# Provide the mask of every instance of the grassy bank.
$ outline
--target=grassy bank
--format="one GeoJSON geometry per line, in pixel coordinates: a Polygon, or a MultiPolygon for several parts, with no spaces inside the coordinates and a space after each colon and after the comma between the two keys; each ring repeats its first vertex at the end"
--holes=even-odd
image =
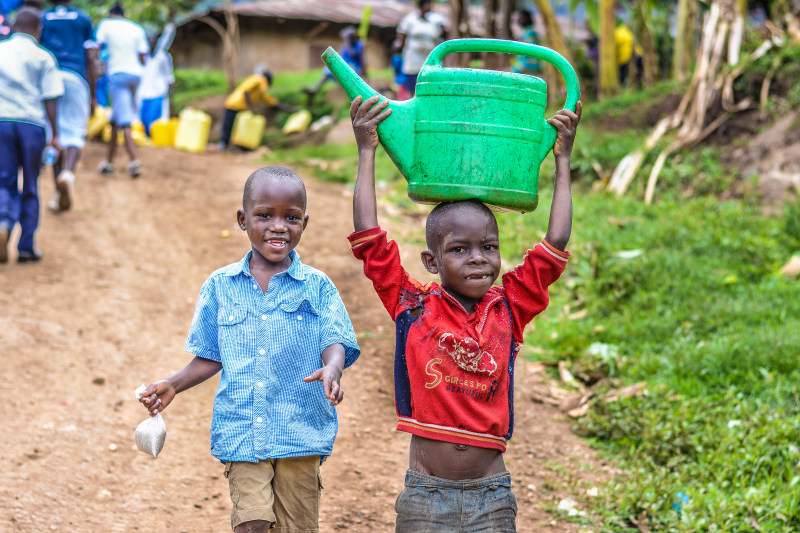
{"type": "MultiPolygon", "coordinates": [[[[718,162],[723,147],[700,148],[672,159],[662,173],[655,205],[645,206],[641,199],[646,166],[628,196],[619,198],[596,189],[593,162],[608,170],[649,132],[643,123],[609,130],[609,120],[640,112],[673,89],[664,85],[648,93],[632,93],[594,107],[588,104],[574,158],[575,201],[571,265],[552,291],[552,303],[527,336],[523,357],[569,360],[578,374],[602,374],[610,385],[620,386],[645,380],[647,394],[610,404],[597,403],[574,427],[618,464],[625,474],[601,489],[599,497],[587,500],[604,522],[592,525],[604,531],[637,531],[627,517],[646,517],[650,528],[657,531],[800,531],[800,419],[798,409],[800,387],[800,285],[775,273],[800,247],[800,205],[787,206],[782,217],[762,215],[756,187],[718,162]],[[732,188],[735,182],[738,198],[719,200],[732,188]]],[[[357,168],[355,145],[326,145],[273,151],[270,158],[325,179],[351,184],[357,168]]],[[[540,208],[527,215],[499,214],[505,267],[518,262],[525,249],[541,238],[546,229],[551,191],[552,157],[542,167],[540,208]]],[[[385,154],[378,154],[377,171],[382,198],[410,211],[426,212],[405,198],[405,184],[385,154]]]]}

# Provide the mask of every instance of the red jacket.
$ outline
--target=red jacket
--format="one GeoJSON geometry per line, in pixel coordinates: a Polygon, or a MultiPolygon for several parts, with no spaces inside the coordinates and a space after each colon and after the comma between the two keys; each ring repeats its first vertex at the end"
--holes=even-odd
{"type": "Polygon", "coordinates": [[[397,429],[431,439],[504,451],[513,431],[513,370],[518,347],[523,341],[523,328],[549,304],[548,286],[558,279],[565,268],[570,253],[560,251],[543,241],[526,253],[523,263],[502,276],[502,286],[493,286],[470,313],[437,283],[423,285],[412,279],[402,267],[396,242],[386,239],[386,232],[377,227],[349,235],[354,256],[364,261],[364,270],[396,324],[395,381],[395,403],[399,419],[397,429]]]}

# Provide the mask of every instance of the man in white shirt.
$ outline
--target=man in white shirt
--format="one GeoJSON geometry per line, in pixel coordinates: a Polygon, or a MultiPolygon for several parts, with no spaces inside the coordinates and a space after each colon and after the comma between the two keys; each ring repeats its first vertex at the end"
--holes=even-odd
{"type": "Polygon", "coordinates": [[[38,180],[45,144],[45,124],[47,120],[54,132],[50,145],[59,149],[57,133],[57,99],[64,93],[64,86],[56,61],[50,52],[38,45],[37,41],[41,33],[41,17],[38,10],[23,6],[18,12],[12,28],[14,32],[9,39],[0,42],[0,138],[0,264],[8,261],[8,238],[17,221],[21,228],[17,259],[20,263],[38,261],[43,256],[34,246],[34,233],[38,227],[39,213],[38,180]],[[17,185],[20,167],[23,175],[22,191],[17,185]]]}
{"type": "Polygon", "coordinates": [[[396,47],[402,49],[403,62],[402,71],[406,76],[406,87],[412,97],[414,95],[417,77],[428,56],[433,49],[444,40],[446,21],[445,17],[431,9],[431,0],[418,0],[418,11],[407,14],[398,25],[396,47]]]}
{"type": "Polygon", "coordinates": [[[113,161],[115,153],[118,128],[122,128],[125,141],[125,147],[129,157],[129,174],[133,179],[141,174],[141,167],[136,155],[136,149],[131,132],[131,125],[137,118],[136,102],[135,98],[149,50],[146,34],[142,27],[124,17],[124,10],[118,2],[110,10],[110,17],[100,21],[96,29],[95,39],[98,44],[105,47],[108,56],[107,69],[112,111],[111,115],[112,133],[109,145],[107,160],[102,162],[99,168],[101,173],[110,174],[114,172],[113,161]]]}

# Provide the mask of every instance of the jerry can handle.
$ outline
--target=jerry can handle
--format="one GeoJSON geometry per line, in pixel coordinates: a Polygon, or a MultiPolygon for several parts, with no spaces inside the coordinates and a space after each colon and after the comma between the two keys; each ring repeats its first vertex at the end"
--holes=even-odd
{"type": "Polygon", "coordinates": [[[529,43],[496,39],[456,39],[443,42],[433,49],[425,63],[424,67],[441,67],[442,60],[449,54],[459,52],[492,52],[519,55],[540,59],[552,64],[563,75],[567,88],[567,95],[564,107],[574,112],[580,96],[580,87],[577,75],[571,64],[559,53],[549,48],[529,43]]]}

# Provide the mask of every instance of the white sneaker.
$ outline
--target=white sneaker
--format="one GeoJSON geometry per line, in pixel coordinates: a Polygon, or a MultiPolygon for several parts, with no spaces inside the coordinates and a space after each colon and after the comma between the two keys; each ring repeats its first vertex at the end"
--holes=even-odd
{"type": "Polygon", "coordinates": [[[57,178],[56,188],[59,194],[58,205],[61,211],[65,211],[71,209],[72,199],[74,192],[75,177],[73,172],[65,169],[60,172],[57,178]]]}
{"type": "Polygon", "coordinates": [[[58,190],[54,190],[52,198],[47,204],[48,209],[56,213],[61,212],[60,203],[60,194],[58,190]]]}

